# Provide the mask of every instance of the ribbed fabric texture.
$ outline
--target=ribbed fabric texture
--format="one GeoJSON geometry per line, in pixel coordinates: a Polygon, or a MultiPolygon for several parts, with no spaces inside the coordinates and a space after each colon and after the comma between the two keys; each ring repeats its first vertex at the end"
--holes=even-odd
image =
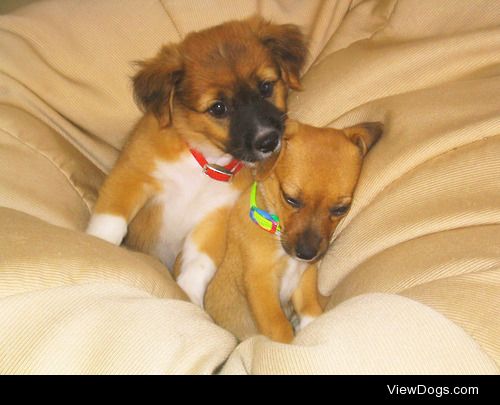
{"type": "Polygon", "coordinates": [[[262,336],[253,337],[240,344],[222,370],[222,374],[430,374],[497,374],[498,369],[492,359],[478,348],[477,344],[460,328],[438,313],[423,305],[402,297],[386,294],[366,294],[348,300],[319,318],[307,327],[296,337],[293,346],[276,343],[262,336]]]}
{"type": "Polygon", "coordinates": [[[155,258],[118,247],[97,238],[90,237],[81,232],[76,232],[52,225],[15,210],[0,208],[0,227],[2,234],[0,241],[0,298],[33,291],[73,284],[91,283],[101,281],[120,283],[137,288],[157,297],[187,300],[186,296],[173,280],[166,268],[155,258]]]}
{"type": "Polygon", "coordinates": [[[496,0],[432,0],[228,1],[111,0],[104,2],[83,2],[76,0],[48,0],[0,17],[0,207],[0,265],[0,373],[213,373],[229,357],[221,373],[435,373],[440,374],[499,373],[500,358],[500,9],[496,0]],[[134,73],[133,61],[153,56],[164,42],[177,41],[190,31],[258,12],[276,22],[301,24],[310,38],[310,55],[303,80],[304,91],[290,93],[290,116],[314,125],[342,127],[365,121],[384,121],[385,133],[366,159],[351,211],[338,229],[332,247],[320,267],[319,288],[328,298],[327,312],[301,332],[292,345],[280,345],[258,336],[241,343],[235,350],[235,340],[188,301],[157,260],[104,243],[80,232],[85,226],[98,189],[140,113],[133,101],[129,77],[134,73]]]}
{"type": "Polygon", "coordinates": [[[0,373],[47,374],[210,374],[224,361],[235,345],[235,339],[231,334],[216,326],[202,310],[189,303],[183,301],[153,297],[141,290],[124,285],[101,281],[94,283],[61,287],[1,298],[0,324],[0,373]]]}

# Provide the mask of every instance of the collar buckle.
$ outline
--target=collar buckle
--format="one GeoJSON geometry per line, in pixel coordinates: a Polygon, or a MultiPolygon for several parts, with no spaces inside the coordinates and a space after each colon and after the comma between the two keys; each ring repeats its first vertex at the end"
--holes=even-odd
{"type": "Polygon", "coordinates": [[[205,173],[208,171],[212,171],[225,175],[233,177],[234,173],[222,166],[217,164],[212,163],[208,163],[203,166],[203,172],[205,173]]]}
{"type": "Polygon", "coordinates": [[[223,182],[230,182],[233,178],[243,166],[243,162],[236,159],[234,159],[225,166],[213,163],[208,163],[204,156],[198,151],[196,149],[190,148],[190,152],[201,167],[204,174],[210,177],[215,180],[223,182]]]}
{"type": "Polygon", "coordinates": [[[234,175],[235,174],[231,171],[220,165],[211,163],[207,163],[203,165],[202,169],[203,173],[209,176],[210,177],[214,178],[213,174],[217,174],[216,178],[220,181],[224,181],[229,182],[231,181],[234,175]]]}

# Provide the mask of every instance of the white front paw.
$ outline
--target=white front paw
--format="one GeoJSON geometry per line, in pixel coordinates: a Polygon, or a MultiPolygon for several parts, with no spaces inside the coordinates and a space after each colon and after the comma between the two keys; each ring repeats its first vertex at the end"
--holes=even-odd
{"type": "Polygon", "coordinates": [[[204,309],[204,298],[207,287],[214,275],[216,269],[214,263],[208,255],[198,252],[194,249],[187,249],[185,248],[183,252],[183,256],[180,274],[177,279],[177,283],[185,292],[189,297],[192,302],[204,309]]]}
{"type": "Polygon", "coordinates": [[[120,245],[127,232],[127,221],[121,216],[109,214],[93,214],[86,230],[86,234],[92,235],[107,241],[116,245],[120,245]]]}
{"type": "Polygon", "coordinates": [[[313,321],[316,319],[316,318],[317,317],[304,315],[300,317],[300,322],[298,326],[297,327],[297,332],[303,329],[313,321]]]}
{"type": "Polygon", "coordinates": [[[177,280],[177,283],[188,296],[191,302],[203,308],[204,308],[204,297],[206,288],[206,284],[203,280],[197,279],[195,274],[192,272],[186,272],[183,274],[181,274],[177,280]]]}

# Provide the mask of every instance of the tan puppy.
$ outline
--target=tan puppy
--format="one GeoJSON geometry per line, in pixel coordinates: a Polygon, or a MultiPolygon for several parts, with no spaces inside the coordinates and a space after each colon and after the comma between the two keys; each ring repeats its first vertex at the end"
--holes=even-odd
{"type": "Polygon", "coordinates": [[[291,314],[291,303],[300,320],[299,330],[322,313],[317,294],[316,265],[326,252],[333,233],[339,222],[349,210],[365,155],[382,134],[382,123],[366,123],[342,130],[326,128],[322,129],[288,121],[282,149],[274,158],[257,164],[257,176],[256,207],[279,216],[280,235],[267,232],[249,218],[251,188],[241,195],[231,213],[229,221],[228,244],[225,256],[206,292],[205,299],[205,308],[216,322],[230,331],[241,340],[258,333],[263,334],[276,341],[288,343],[293,339],[294,334],[289,318],[291,314]]]}
{"type": "Polygon", "coordinates": [[[177,256],[181,253],[179,284],[194,302],[201,305],[206,287],[221,259],[224,250],[227,213],[241,192],[252,180],[247,168],[239,171],[245,162],[264,160],[280,147],[286,113],[286,96],[289,88],[300,88],[299,74],[305,60],[306,48],[303,36],[297,26],[272,24],[257,17],[242,21],[233,21],[188,35],[181,43],[165,45],[155,57],[140,64],[141,69],[133,79],[135,97],[146,113],[134,130],[119,159],[101,189],[87,232],[117,245],[126,237],[125,244],[132,248],[156,256],[171,269],[177,256]]]}

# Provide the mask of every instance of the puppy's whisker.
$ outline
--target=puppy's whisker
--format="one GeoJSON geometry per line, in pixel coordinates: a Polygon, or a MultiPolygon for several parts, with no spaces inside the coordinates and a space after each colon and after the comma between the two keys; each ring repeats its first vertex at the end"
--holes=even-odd
{"type": "Polygon", "coordinates": [[[283,233],[281,233],[280,236],[280,242],[286,245],[290,244],[289,243],[289,240],[287,236],[283,233]]]}

